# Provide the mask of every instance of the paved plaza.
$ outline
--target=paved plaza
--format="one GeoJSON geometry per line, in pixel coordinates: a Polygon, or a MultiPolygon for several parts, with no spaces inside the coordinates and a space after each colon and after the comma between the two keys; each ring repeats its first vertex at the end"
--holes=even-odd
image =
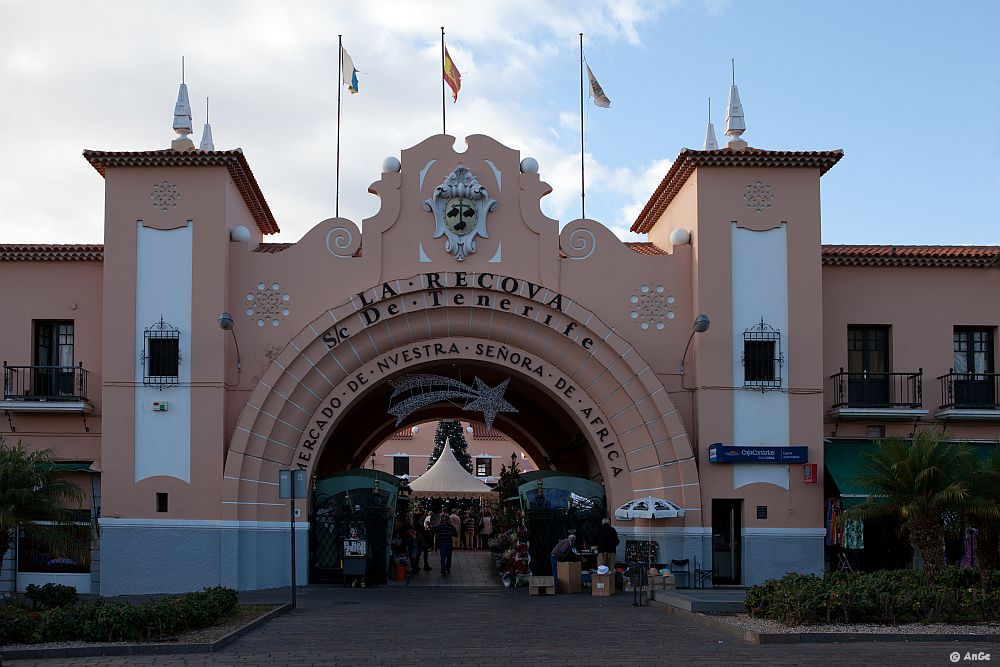
{"type": "MultiPolygon", "coordinates": [[[[52,667],[78,665],[107,667],[125,665],[230,665],[235,666],[390,665],[398,667],[425,665],[543,665],[547,667],[689,665],[712,667],[811,665],[856,667],[891,665],[910,667],[952,664],[948,655],[955,650],[993,652],[996,645],[945,643],[865,643],[787,646],[754,646],[675,618],[658,607],[632,607],[632,595],[620,593],[608,599],[582,594],[547,597],[529,596],[525,590],[458,586],[391,586],[368,589],[314,586],[299,590],[299,608],[285,614],[213,654],[200,654],[36,660],[5,660],[3,665],[52,667]]],[[[287,601],[288,589],[249,593],[241,596],[246,602],[287,601]]]]}

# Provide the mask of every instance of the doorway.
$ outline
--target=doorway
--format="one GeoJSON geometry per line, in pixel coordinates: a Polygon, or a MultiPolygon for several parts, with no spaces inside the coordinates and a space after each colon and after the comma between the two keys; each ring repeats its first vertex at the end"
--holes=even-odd
{"type": "Polygon", "coordinates": [[[722,585],[739,585],[742,579],[741,572],[741,534],[742,500],[730,500],[712,499],[712,562],[714,583],[722,585]]]}

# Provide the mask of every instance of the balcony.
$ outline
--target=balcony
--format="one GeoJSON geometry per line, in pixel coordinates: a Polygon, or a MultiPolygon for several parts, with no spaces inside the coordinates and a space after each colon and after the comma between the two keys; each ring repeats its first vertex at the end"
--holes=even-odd
{"type": "Polygon", "coordinates": [[[1000,420],[1000,374],[992,373],[956,373],[952,369],[949,373],[938,377],[941,388],[942,405],[936,415],[939,419],[974,421],[987,421],[1000,420]]]}
{"type": "Polygon", "coordinates": [[[70,413],[85,414],[93,411],[93,405],[87,395],[88,379],[88,371],[83,368],[82,362],[77,366],[10,366],[4,361],[4,395],[0,405],[0,409],[9,412],[55,413],[70,413]]]}
{"type": "Polygon", "coordinates": [[[839,373],[832,376],[834,402],[829,413],[832,417],[844,419],[912,420],[928,414],[928,410],[922,409],[922,368],[915,372],[846,372],[842,367],[839,373]]]}

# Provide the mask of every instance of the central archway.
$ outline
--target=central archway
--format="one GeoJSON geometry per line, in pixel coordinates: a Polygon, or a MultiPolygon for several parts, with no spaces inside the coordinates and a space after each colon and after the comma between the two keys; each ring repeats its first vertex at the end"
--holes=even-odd
{"type": "MultiPolygon", "coordinates": [[[[684,425],[662,384],[640,354],[589,310],[548,287],[510,276],[458,273],[426,273],[381,284],[320,315],[285,346],[254,388],[238,421],[227,456],[224,502],[229,519],[273,522],[285,518],[274,481],[280,468],[299,467],[312,473],[327,448],[338,446],[331,436],[357,410],[384,411],[388,406],[373,401],[395,376],[443,363],[486,368],[509,374],[541,394],[578,427],[598,466],[613,507],[639,495],[660,495],[687,509],[684,526],[702,526],[698,472],[684,425]]],[[[386,415],[381,428],[395,428],[395,421],[386,415]]]]}

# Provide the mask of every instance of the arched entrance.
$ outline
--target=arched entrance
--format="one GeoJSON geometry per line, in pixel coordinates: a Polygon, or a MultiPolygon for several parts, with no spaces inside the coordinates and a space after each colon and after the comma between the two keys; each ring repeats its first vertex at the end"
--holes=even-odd
{"type": "MultiPolygon", "coordinates": [[[[227,454],[225,504],[233,520],[275,522],[286,518],[274,484],[279,469],[297,466],[314,474],[324,466],[354,466],[397,427],[395,418],[387,414],[389,381],[416,371],[461,369],[462,378],[478,375],[490,386],[509,376],[519,414],[501,414],[496,423],[521,443],[535,442],[538,462],[559,463],[563,448],[584,450],[574,463],[604,483],[610,507],[638,496],[655,494],[669,499],[688,510],[683,526],[702,526],[698,473],[685,427],[661,382],[640,354],[588,309],[545,286],[509,276],[457,272],[424,274],[386,282],[322,313],[283,348],[254,388],[239,419],[227,454]],[[538,437],[540,430],[555,427],[570,440],[538,437]]],[[[424,411],[413,418],[435,416],[424,411]]]]}

